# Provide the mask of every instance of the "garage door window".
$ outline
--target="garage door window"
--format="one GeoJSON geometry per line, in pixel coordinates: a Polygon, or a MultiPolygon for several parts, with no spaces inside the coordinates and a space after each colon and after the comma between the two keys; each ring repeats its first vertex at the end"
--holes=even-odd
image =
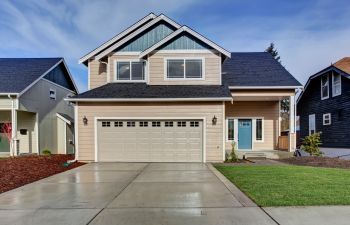
{"type": "Polygon", "coordinates": [[[173,122],[171,121],[166,121],[165,123],[165,127],[173,127],[173,122]]]}
{"type": "Polygon", "coordinates": [[[121,121],[115,121],[114,124],[115,127],[123,127],[123,122],[121,121]]]}
{"type": "Polygon", "coordinates": [[[140,127],[148,127],[148,122],[146,121],[140,121],[139,124],[140,127]]]}
{"type": "Polygon", "coordinates": [[[186,127],[186,121],[178,121],[177,126],[180,127],[186,127]]]}
{"type": "Polygon", "coordinates": [[[161,126],[161,122],[159,121],[153,121],[152,123],[152,127],[160,127],[161,126]]]}
{"type": "Polygon", "coordinates": [[[135,122],[133,121],[127,121],[127,127],[135,127],[135,122]]]}
{"type": "Polygon", "coordinates": [[[190,127],[199,127],[199,122],[197,121],[191,121],[190,123],[190,127]]]}
{"type": "Polygon", "coordinates": [[[102,123],[102,127],[110,127],[110,122],[108,121],[103,121],[102,123]]]}

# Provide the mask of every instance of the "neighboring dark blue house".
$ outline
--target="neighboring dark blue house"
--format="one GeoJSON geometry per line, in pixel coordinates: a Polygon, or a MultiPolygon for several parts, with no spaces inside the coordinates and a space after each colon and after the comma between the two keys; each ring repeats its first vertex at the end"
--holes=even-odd
{"type": "Polygon", "coordinates": [[[305,86],[304,90],[299,97],[297,104],[297,114],[300,120],[300,138],[303,138],[315,132],[322,132],[321,137],[322,147],[341,148],[346,148],[350,147],[350,57],[346,57],[310,77],[305,86]]]}

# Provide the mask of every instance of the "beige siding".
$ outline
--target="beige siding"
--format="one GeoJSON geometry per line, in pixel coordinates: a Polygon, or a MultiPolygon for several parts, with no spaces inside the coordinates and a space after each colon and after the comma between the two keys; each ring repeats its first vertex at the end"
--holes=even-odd
{"type": "Polygon", "coordinates": [[[223,157],[223,138],[222,134],[223,129],[222,125],[223,117],[223,107],[221,102],[216,103],[210,102],[204,103],[79,103],[77,123],[78,127],[78,142],[79,160],[88,161],[94,161],[95,149],[94,137],[95,133],[94,122],[94,117],[118,117],[133,118],[137,117],[180,118],[192,118],[197,117],[199,118],[206,117],[206,123],[205,127],[206,131],[204,138],[206,141],[206,157],[207,161],[222,161],[223,157]],[[212,119],[214,115],[218,118],[216,125],[212,125],[212,119]],[[84,126],[82,120],[85,115],[88,120],[88,125],[84,126]]]}
{"type": "MultiPolygon", "coordinates": [[[[241,101],[237,101],[232,103],[226,103],[226,107],[225,114],[226,117],[241,117],[245,118],[258,117],[264,117],[264,133],[263,142],[253,142],[253,150],[271,150],[276,148],[278,135],[279,108],[278,110],[279,105],[278,101],[255,101],[257,102],[252,101],[246,102],[241,101]]],[[[231,149],[231,143],[226,141],[226,149],[231,149]]]]}
{"type": "Polygon", "coordinates": [[[11,109],[12,105],[12,100],[7,97],[7,96],[5,97],[1,96],[0,99],[0,110],[3,109],[11,109]]]}
{"type": "Polygon", "coordinates": [[[92,60],[94,61],[90,61],[88,65],[89,73],[89,89],[92,89],[103,85],[107,83],[107,65],[102,63],[98,61],[92,60]]]}

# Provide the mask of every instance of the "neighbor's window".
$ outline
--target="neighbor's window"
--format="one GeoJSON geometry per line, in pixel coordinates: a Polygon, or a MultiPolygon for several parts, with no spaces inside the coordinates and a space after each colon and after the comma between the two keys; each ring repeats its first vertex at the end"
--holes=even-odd
{"type": "Polygon", "coordinates": [[[341,75],[339,74],[333,74],[332,77],[332,95],[333,97],[337,96],[341,94],[341,75]]]}
{"type": "Polygon", "coordinates": [[[56,100],[56,90],[55,89],[51,89],[50,87],[49,94],[50,99],[55,100],[56,100]]]}
{"type": "Polygon", "coordinates": [[[321,99],[327,99],[329,96],[329,76],[327,75],[325,75],[321,77],[321,99]]]}
{"type": "Polygon", "coordinates": [[[232,141],[230,140],[234,140],[234,119],[228,119],[227,123],[228,123],[228,129],[227,136],[228,134],[227,139],[227,140],[232,141]]]}
{"type": "Polygon", "coordinates": [[[202,66],[203,60],[201,59],[168,59],[167,62],[167,78],[170,79],[201,79],[203,74],[203,70],[202,66]]]}
{"type": "Polygon", "coordinates": [[[126,81],[131,80],[138,81],[136,80],[142,81],[145,79],[144,74],[145,62],[141,61],[118,61],[116,65],[116,79],[119,81],[126,81]]]}
{"type": "Polygon", "coordinates": [[[310,115],[309,116],[309,135],[314,134],[316,131],[315,114],[312,114],[310,115]]]}
{"type": "Polygon", "coordinates": [[[323,114],[323,125],[331,125],[331,114],[329,113],[325,114],[323,114]]]}
{"type": "Polygon", "coordinates": [[[262,141],[263,139],[263,130],[262,119],[256,119],[256,140],[258,141],[262,141]]]}

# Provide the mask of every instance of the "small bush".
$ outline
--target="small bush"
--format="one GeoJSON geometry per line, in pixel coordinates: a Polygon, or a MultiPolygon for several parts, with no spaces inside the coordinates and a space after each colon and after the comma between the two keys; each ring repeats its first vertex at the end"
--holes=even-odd
{"type": "Polygon", "coordinates": [[[303,139],[302,139],[303,141],[301,147],[301,149],[310,154],[310,156],[320,156],[323,154],[320,150],[319,147],[321,144],[320,136],[321,134],[322,133],[318,132],[311,135],[307,136],[303,139]]]}
{"type": "Polygon", "coordinates": [[[45,149],[42,151],[42,155],[49,156],[52,154],[50,150],[49,149],[45,149]]]}
{"type": "Polygon", "coordinates": [[[231,163],[229,162],[235,162],[239,161],[238,157],[235,150],[235,142],[233,141],[231,145],[232,146],[231,153],[229,154],[226,153],[225,159],[226,157],[225,162],[231,163]]]}

